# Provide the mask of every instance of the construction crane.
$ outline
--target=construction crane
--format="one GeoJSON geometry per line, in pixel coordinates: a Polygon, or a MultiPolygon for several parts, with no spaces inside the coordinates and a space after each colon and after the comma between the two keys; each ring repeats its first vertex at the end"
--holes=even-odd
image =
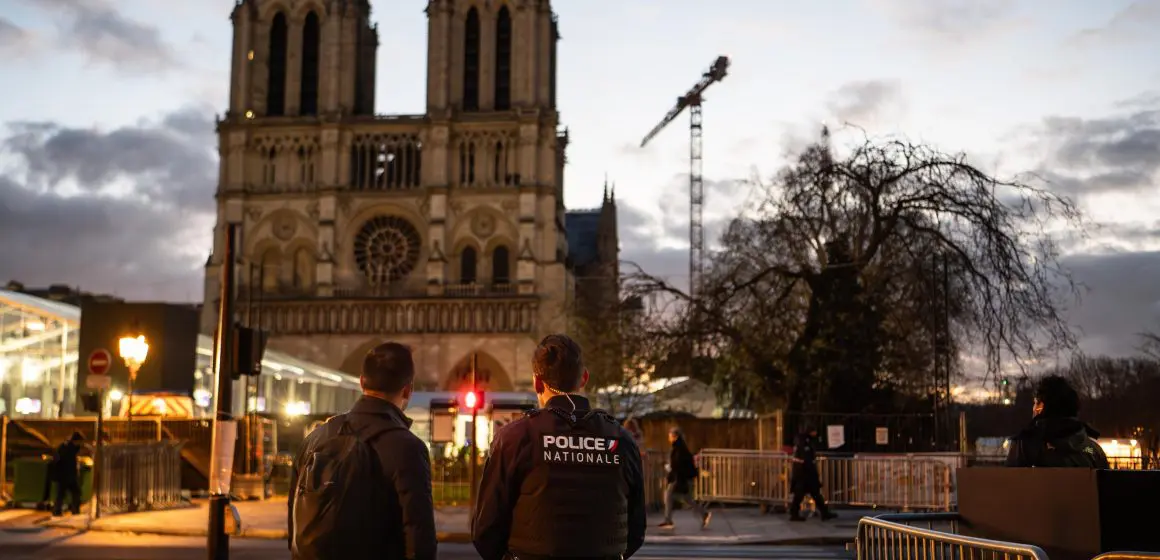
{"type": "Polygon", "coordinates": [[[730,63],[729,57],[719,56],[697,84],[692,87],[685,95],[679,97],[676,104],[661,121],[644,138],[641,143],[642,148],[676,118],[688,107],[690,115],[690,236],[689,281],[690,297],[696,297],[703,269],[704,237],[703,218],[704,188],[702,171],[703,163],[702,140],[702,112],[703,94],[712,84],[722,81],[727,74],[730,63]]]}

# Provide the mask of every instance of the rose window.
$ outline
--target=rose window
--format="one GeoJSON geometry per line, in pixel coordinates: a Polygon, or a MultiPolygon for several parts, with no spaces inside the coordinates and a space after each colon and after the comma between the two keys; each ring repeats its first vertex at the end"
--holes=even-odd
{"type": "Polygon", "coordinates": [[[361,228],[354,241],[354,251],[357,265],[372,286],[383,286],[408,276],[415,268],[419,259],[421,240],[418,232],[412,224],[401,218],[390,216],[380,216],[370,220],[361,228]]]}

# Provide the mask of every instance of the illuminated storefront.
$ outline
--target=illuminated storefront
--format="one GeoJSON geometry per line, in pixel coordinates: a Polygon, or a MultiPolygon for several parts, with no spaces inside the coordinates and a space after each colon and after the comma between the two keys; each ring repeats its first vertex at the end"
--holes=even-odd
{"type": "MultiPolygon", "coordinates": [[[[81,320],[80,309],[76,306],[0,289],[0,413],[15,418],[52,418],[73,416],[77,378],[79,329],[81,320]]],[[[234,383],[234,413],[241,414],[248,401],[250,410],[293,416],[297,415],[333,413],[347,410],[360,393],[359,381],[356,377],[300,360],[279,352],[267,351],[263,363],[263,372],[258,380],[249,380],[252,390],[248,391],[246,378],[234,383]]],[[[213,340],[202,334],[198,339],[196,367],[194,373],[193,416],[204,416],[211,412],[213,340]]],[[[109,389],[109,414],[117,414],[127,388],[114,386],[109,389]]]]}

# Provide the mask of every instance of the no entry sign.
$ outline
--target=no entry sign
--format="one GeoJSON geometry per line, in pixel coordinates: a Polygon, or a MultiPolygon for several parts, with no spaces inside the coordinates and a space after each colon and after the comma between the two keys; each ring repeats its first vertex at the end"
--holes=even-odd
{"type": "Polygon", "coordinates": [[[89,374],[97,375],[106,375],[110,369],[112,357],[110,353],[104,349],[96,349],[90,355],[87,362],[89,374]]]}

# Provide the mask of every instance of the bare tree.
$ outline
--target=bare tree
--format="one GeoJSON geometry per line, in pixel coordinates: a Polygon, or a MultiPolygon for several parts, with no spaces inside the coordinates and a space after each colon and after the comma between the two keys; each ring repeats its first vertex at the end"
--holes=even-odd
{"type": "Polygon", "coordinates": [[[626,297],[618,308],[599,313],[574,313],[572,320],[572,330],[584,349],[585,362],[589,372],[588,392],[595,405],[618,417],[634,416],[665,405],[653,389],[658,379],[665,375],[664,366],[673,351],[672,339],[668,335],[661,316],[645,314],[637,298],[626,297]]]}
{"type": "MultiPolygon", "coordinates": [[[[936,354],[956,356],[961,348],[973,347],[1026,360],[1048,347],[1073,347],[1074,337],[1062,315],[1062,286],[1076,295],[1075,283],[1058,262],[1059,252],[1047,229],[1058,225],[1082,230],[1082,217],[1070,201],[1027,183],[997,179],[969,164],[963,155],[950,155],[902,140],[876,141],[866,139],[840,158],[834,155],[827,130],[821,139],[764,187],[761,203],[751,214],[736,218],[722,237],[722,249],[713,255],[696,300],[663,280],[639,271],[631,276],[641,292],[664,292],[680,302],[686,319],[672,336],[703,339],[715,365],[710,376],[745,388],[744,404],[851,411],[890,407],[893,394],[928,386],[936,354]]],[[[991,359],[987,371],[997,370],[997,360],[991,359]]]]}

